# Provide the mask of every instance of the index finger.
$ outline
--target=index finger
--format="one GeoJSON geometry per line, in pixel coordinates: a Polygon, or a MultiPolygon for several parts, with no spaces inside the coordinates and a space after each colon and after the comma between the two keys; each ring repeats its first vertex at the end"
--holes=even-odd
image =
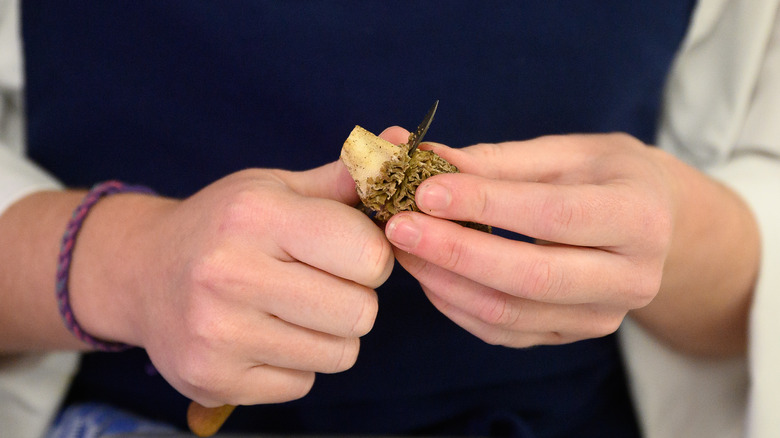
{"type": "Polygon", "coordinates": [[[498,180],[467,174],[443,174],[431,177],[420,185],[415,196],[418,207],[425,213],[442,218],[488,224],[538,239],[578,246],[609,247],[624,244],[627,239],[646,233],[649,226],[656,226],[653,221],[660,221],[658,210],[648,201],[637,199],[632,191],[619,185],[565,185],[498,180]]]}
{"type": "Polygon", "coordinates": [[[376,288],[388,278],[392,270],[394,260],[392,250],[383,233],[370,219],[358,210],[330,200],[300,196],[287,200],[295,204],[277,217],[278,228],[272,230],[274,241],[284,252],[294,259],[339,277],[350,280],[371,288],[376,288]]]}
{"type": "Polygon", "coordinates": [[[626,134],[572,134],[564,135],[546,136],[523,141],[515,141],[491,144],[478,144],[460,149],[451,148],[440,144],[430,144],[425,146],[459,168],[461,172],[479,175],[491,178],[538,182],[574,183],[599,181],[614,174],[613,168],[607,165],[610,158],[618,151],[647,146],[626,134]]]}

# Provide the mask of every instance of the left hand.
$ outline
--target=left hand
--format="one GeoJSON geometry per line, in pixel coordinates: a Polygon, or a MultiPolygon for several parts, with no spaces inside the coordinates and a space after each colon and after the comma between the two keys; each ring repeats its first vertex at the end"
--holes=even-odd
{"type": "Polygon", "coordinates": [[[396,259],[419,280],[430,301],[454,322],[488,343],[515,347],[567,343],[609,334],[616,331],[629,310],[647,306],[659,291],[670,246],[679,202],[679,188],[665,166],[666,154],[625,134],[544,137],[528,141],[478,145],[459,150],[440,145],[426,146],[457,166],[463,173],[438,175],[423,182],[416,192],[416,202],[425,214],[408,212],[395,215],[387,224],[386,234],[395,247],[396,259]],[[466,228],[440,218],[484,223],[537,239],[537,244],[515,241],[466,228]]]}

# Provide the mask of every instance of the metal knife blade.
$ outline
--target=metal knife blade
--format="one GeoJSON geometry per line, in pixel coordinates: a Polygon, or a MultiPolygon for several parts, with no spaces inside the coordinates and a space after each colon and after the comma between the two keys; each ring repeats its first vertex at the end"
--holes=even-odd
{"type": "Polygon", "coordinates": [[[419,145],[430,126],[438,106],[439,100],[436,100],[420,124],[415,131],[410,133],[407,143],[409,147],[408,154],[411,156],[419,145]]]}

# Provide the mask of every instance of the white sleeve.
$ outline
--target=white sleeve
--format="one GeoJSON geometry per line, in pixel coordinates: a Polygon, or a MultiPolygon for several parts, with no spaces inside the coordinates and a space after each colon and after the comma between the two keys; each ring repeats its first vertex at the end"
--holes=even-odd
{"type": "Polygon", "coordinates": [[[766,46],[766,53],[755,84],[751,89],[750,97],[738,135],[729,159],[710,168],[710,173],[739,193],[749,204],[758,222],[762,237],[762,257],[759,276],[751,309],[749,358],[751,379],[750,410],[748,429],[752,437],[780,437],[780,354],[780,6],[775,11],[774,27],[766,46]]]}
{"type": "MultiPolygon", "coordinates": [[[[0,355],[0,423],[2,430],[1,435],[23,438],[38,438],[43,436],[65,393],[77,366],[78,354],[70,352],[58,352],[45,354],[0,355]]],[[[18,32],[18,0],[0,0],[0,214],[15,201],[28,194],[38,190],[59,188],[60,184],[48,174],[23,157],[22,72],[20,42],[18,32]]]]}
{"type": "Polygon", "coordinates": [[[759,438],[780,436],[780,374],[780,341],[780,211],[780,39],[780,0],[700,0],[688,35],[672,69],[666,91],[658,145],[703,170],[733,189],[746,200],[758,221],[762,240],[762,261],[751,310],[749,357],[726,361],[698,360],[673,352],[654,340],[631,321],[627,321],[621,335],[636,403],[647,438],[678,436],[693,437],[742,437],[759,438]]]}
{"type": "Polygon", "coordinates": [[[36,190],[59,188],[56,180],[23,157],[24,141],[23,122],[22,67],[18,20],[18,4],[16,0],[0,0],[0,213],[16,200],[36,190]]]}
{"type": "Polygon", "coordinates": [[[20,155],[10,150],[7,144],[0,143],[0,214],[13,203],[26,195],[36,191],[54,189],[60,188],[60,184],[53,178],[34,164],[20,155]]]}

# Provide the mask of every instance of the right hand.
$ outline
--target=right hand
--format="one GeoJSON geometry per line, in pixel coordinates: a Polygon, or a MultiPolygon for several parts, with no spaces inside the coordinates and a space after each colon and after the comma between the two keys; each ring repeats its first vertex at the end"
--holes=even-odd
{"type": "Polygon", "coordinates": [[[393,252],[382,231],[369,218],[350,205],[357,201],[354,185],[341,161],[303,172],[255,169],[237,172],[214,183],[184,201],[167,201],[155,211],[143,236],[137,236],[131,262],[143,259],[135,277],[138,306],[129,310],[132,329],[115,338],[145,347],[157,371],[177,390],[205,407],[283,402],[301,397],[310,391],[316,372],[333,373],[349,369],[357,359],[360,337],[372,328],[377,312],[377,297],[374,290],[389,277],[393,264],[393,252]]]}

